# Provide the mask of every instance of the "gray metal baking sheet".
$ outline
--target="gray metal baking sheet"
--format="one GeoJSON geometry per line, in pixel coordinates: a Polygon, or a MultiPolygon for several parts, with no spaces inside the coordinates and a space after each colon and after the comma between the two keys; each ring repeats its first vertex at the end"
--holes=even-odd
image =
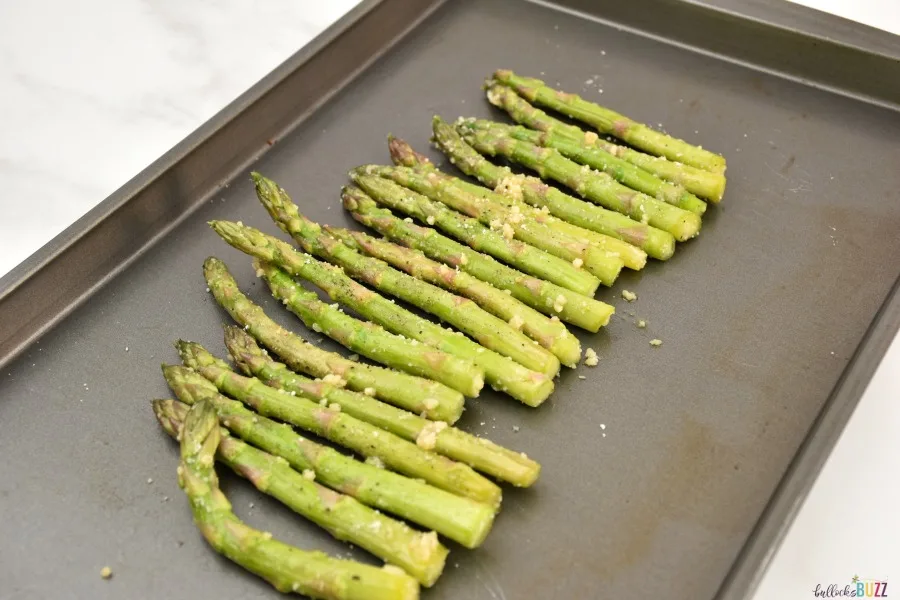
{"type": "MultiPolygon", "coordinates": [[[[204,224],[211,218],[232,219],[277,232],[252,194],[246,164],[281,182],[310,217],[332,224],[352,223],[338,205],[347,170],[361,163],[389,161],[384,137],[390,132],[426,149],[431,114],[499,117],[482,98],[480,84],[494,68],[507,67],[543,78],[725,154],[729,163],[726,201],[708,212],[701,237],[681,246],[673,259],[624,276],[599,297],[616,305],[618,314],[604,332],[579,337],[602,356],[597,368],[563,372],[553,399],[536,411],[489,392],[471,403],[460,425],[539,459],[545,470],[533,490],[506,490],[502,513],[484,547],[472,552],[453,547],[444,577],[423,596],[430,599],[633,598],[705,599],[716,596],[824,404],[847,379],[846,369],[900,274],[900,121],[894,96],[874,97],[871,87],[808,80],[799,66],[787,78],[748,66],[755,38],[730,40],[729,61],[665,42],[666,22],[654,22],[654,38],[631,31],[628,11],[610,24],[516,0],[460,0],[445,4],[316,111],[305,113],[340,84],[308,85],[308,97],[272,106],[274,92],[233,108],[166,169],[193,165],[152,215],[123,224],[111,210],[106,226],[127,239],[129,226],[160,230],[195,210],[147,251],[124,253],[131,264],[0,371],[0,598],[243,598],[276,595],[267,585],[214,554],[199,537],[175,478],[177,449],[156,424],[148,400],[169,395],[157,365],[178,360],[170,344],[178,337],[194,339],[222,354],[221,325],[229,320],[206,293],[200,266],[209,254],[224,258],[245,290],[281,322],[307,334],[256,282],[246,257],[224,245],[204,224]],[[275,145],[226,153],[224,140],[253,138],[253,109],[275,145]],[[208,194],[215,162],[231,165],[229,183],[208,194]],[[187,156],[201,142],[219,144],[217,152],[187,156]],[[639,295],[632,305],[618,299],[625,287],[639,295]],[[108,582],[98,576],[105,564],[115,573],[108,582]],[[634,327],[637,317],[649,321],[646,331],[634,327]],[[654,336],[664,341],[658,350],[648,346],[654,336]]],[[[338,542],[228,474],[222,482],[240,517],[294,544],[369,561],[368,555],[338,542]]],[[[357,22],[357,43],[372,56],[415,19],[399,11],[404,2],[371,3],[352,18],[380,24],[384,40],[357,22]]],[[[342,65],[352,58],[346,35],[325,40],[303,65],[326,56],[342,65]]],[[[715,41],[757,28],[762,40],[771,27],[755,21],[752,29],[729,14],[709,36],[715,41]]],[[[628,3],[638,16],[658,5],[686,19],[697,8],[663,0],[628,3]]],[[[842,410],[851,410],[862,385],[858,380],[842,410]]],[[[18,335],[9,324],[1,333],[10,340],[18,335]]],[[[56,307],[46,322],[67,312],[56,307]]],[[[685,26],[672,22],[673,37],[685,26]]]]}

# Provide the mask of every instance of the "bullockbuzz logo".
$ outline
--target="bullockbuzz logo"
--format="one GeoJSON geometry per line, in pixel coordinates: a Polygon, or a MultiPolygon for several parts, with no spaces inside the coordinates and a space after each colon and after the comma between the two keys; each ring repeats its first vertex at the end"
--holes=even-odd
{"type": "Polygon", "coordinates": [[[888,583],[887,578],[883,579],[865,579],[854,574],[849,584],[818,584],[813,591],[814,597],[819,598],[888,598],[888,583]]]}

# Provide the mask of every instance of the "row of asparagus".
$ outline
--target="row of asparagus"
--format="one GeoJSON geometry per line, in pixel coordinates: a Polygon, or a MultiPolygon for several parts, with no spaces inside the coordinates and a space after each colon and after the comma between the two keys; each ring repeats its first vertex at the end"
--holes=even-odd
{"type": "Polygon", "coordinates": [[[209,225],[229,244],[247,254],[274,297],[307,326],[381,366],[359,362],[316,347],[276,323],[241,291],[223,262],[211,257],[203,265],[210,293],[240,327],[226,327],[225,342],[234,367],[192,341],[176,343],[183,365],[163,367],[164,376],[178,400],[154,400],[154,411],[164,430],[181,441],[180,479],[203,535],[215,549],[271,582],[277,589],[326,598],[416,599],[419,585],[433,586],[448,556],[439,535],[472,549],[484,542],[500,506],[501,490],[492,479],[522,487],[532,486],[541,469],[531,458],[455,428],[466,398],[477,397],[485,384],[535,408],[551,395],[560,366],[576,367],[582,348],[566,323],[595,333],[609,322],[613,307],[593,297],[600,285],[611,286],[623,268],[642,269],[649,258],[668,260],[679,243],[697,235],[708,202],[719,203],[725,188],[724,158],[653,130],[605,108],[508,71],[497,71],[487,86],[487,100],[508,113],[518,125],[471,119],[433,120],[433,141],[455,166],[482,185],[444,173],[402,139],[388,138],[393,166],[365,165],[353,170],[341,200],[354,219],[382,236],[323,225],[306,218],[282,187],[255,172],[252,176],[257,196],[276,224],[297,246],[238,222],[212,221],[209,225]],[[388,564],[379,569],[292,548],[240,522],[217,487],[214,458],[336,537],[364,548],[388,564]],[[351,450],[361,461],[300,435],[299,429],[351,450]],[[536,172],[540,178],[517,174],[487,158],[498,158],[536,172]],[[552,117],[538,105],[594,127],[596,134],[552,117]],[[396,299],[438,318],[440,325],[402,307],[396,299]],[[319,288],[333,303],[324,302],[300,280],[319,288]],[[607,141],[596,133],[618,137],[632,148],[607,141]],[[572,196],[542,181],[551,180],[574,191],[572,196]],[[397,518],[425,528],[418,531],[397,518]]]}

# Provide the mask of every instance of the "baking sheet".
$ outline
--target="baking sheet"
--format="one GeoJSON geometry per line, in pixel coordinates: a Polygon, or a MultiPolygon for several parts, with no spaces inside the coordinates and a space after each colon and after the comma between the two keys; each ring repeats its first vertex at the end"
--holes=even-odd
{"type": "MultiPolygon", "coordinates": [[[[461,426],[539,458],[545,470],[535,489],[508,490],[494,531],[479,551],[452,550],[445,575],[426,598],[714,598],[826,401],[832,393],[900,273],[900,179],[896,167],[900,120],[890,103],[848,83],[841,93],[756,70],[629,31],[627,10],[613,25],[514,0],[462,1],[447,3],[295,128],[294,123],[341,84],[319,85],[305,102],[281,102],[260,125],[272,128],[273,147],[246,149],[227,157],[235,167],[245,162],[283,184],[312,219],[348,225],[337,196],[348,169],[365,162],[388,162],[385,137],[390,131],[424,150],[432,114],[500,117],[481,97],[480,83],[497,66],[539,76],[727,155],[729,182],[724,205],[709,210],[700,239],[681,246],[673,259],[621,277],[601,298],[616,305],[619,313],[605,332],[580,338],[602,356],[598,368],[564,372],[553,399],[536,411],[489,392],[470,404],[461,426]],[[617,293],[624,288],[638,292],[638,302],[626,304],[617,293]],[[633,326],[637,317],[649,321],[646,331],[633,326]],[[647,344],[653,336],[664,340],[659,350],[647,344]]],[[[277,233],[254,197],[244,168],[211,195],[207,180],[169,188],[170,222],[183,221],[0,372],[0,596],[13,598],[244,597],[267,592],[266,585],[210,552],[192,525],[185,499],[175,483],[176,447],[155,424],[148,400],[169,395],[156,365],[178,360],[170,342],[179,336],[199,341],[222,354],[221,325],[229,320],[206,293],[199,265],[211,253],[225,259],[244,288],[284,324],[309,334],[264,292],[244,256],[224,245],[204,224],[210,218],[235,219],[277,233]],[[105,564],[116,573],[110,582],[98,577],[105,564]]],[[[222,480],[239,516],[293,544],[369,560],[228,475],[222,480]]],[[[370,3],[342,27],[356,27],[359,46],[383,49],[419,15],[402,14],[403,2],[370,3]]],[[[212,136],[254,125],[247,113],[273,99],[261,93],[254,103],[237,108],[212,136]]],[[[695,8],[685,3],[631,2],[638,15],[660,3],[686,18],[695,8]]],[[[312,56],[353,62],[333,38],[312,56]]],[[[724,19],[716,36],[745,31],[744,22],[724,19]]]]}

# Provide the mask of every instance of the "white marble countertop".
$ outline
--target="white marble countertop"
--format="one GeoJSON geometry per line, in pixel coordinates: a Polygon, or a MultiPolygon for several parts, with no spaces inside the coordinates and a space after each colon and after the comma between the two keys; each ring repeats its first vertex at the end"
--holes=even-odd
{"type": "MultiPolygon", "coordinates": [[[[0,276],[16,265],[184,137],[357,3],[353,0],[310,1],[164,0],[34,0],[0,3],[0,190],[0,276]]],[[[773,562],[755,597],[760,600],[812,597],[817,584],[849,584],[852,577],[882,580],[900,572],[900,520],[895,515],[900,502],[900,439],[894,434],[900,426],[900,337],[891,348],[773,562]]],[[[900,12],[896,0],[795,0],[801,3],[900,34],[900,12]]]]}

